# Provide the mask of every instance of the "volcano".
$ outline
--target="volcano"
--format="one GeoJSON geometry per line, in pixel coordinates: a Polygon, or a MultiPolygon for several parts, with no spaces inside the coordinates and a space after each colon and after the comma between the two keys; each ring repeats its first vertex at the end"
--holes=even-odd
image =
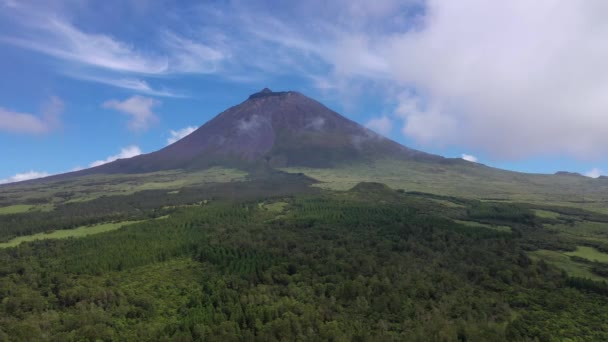
{"type": "Polygon", "coordinates": [[[264,165],[274,168],[299,166],[306,167],[329,168],[340,164],[366,162],[384,158],[403,160],[445,161],[445,158],[408,148],[382,136],[335,112],[318,102],[298,92],[292,91],[274,92],[266,88],[252,95],[245,101],[224,111],[184,138],[158,151],[128,159],[119,160],[97,167],[78,172],[78,174],[115,173],[139,173],[173,169],[202,169],[214,166],[225,166],[241,168],[264,165]]]}

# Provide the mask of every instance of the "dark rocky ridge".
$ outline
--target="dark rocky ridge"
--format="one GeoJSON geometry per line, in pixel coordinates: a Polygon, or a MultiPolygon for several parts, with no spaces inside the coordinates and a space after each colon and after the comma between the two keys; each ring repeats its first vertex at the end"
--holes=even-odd
{"type": "Polygon", "coordinates": [[[177,142],[158,151],[128,159],[120,160],[97,167],[77,172],[77,175],[103,173],[130,173],[149,172],[172,169],[200,169],[216,165],[244,168],[263,165],[273,167],[301,166],[310,167],[330,167],[342,163],[369,161],[380,158],[413,159],[437,162],[444,162],[449,159],[410,149],[379,135],[331,110],[315,100],[293,91],[276,92],[266,89],[249,96],[248,100],[221,113],[189,135],[177,142]]]}
{"type": "Polygon", "coordinates": [[[572,176],[579,177],[583,177],[583,175],[579,173],[575,172],[563,171],[558,171],[554,173],[556,174],[554,175],[567,176],[572,176]]]}

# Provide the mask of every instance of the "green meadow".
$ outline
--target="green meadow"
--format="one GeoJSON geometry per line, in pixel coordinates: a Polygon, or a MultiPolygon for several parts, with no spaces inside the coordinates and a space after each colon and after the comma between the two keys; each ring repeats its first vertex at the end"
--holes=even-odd
{"type": "Polygon", "coordinates": [[[130,224],[137,223],[137,221],[124,221],[126,222],[108,223],[89,226],[84,226],[72,229],[65,229],[18,237],[4,243],[0,243],[0,248],[5,248],[18,246],[22,243],[38,240],[54,239],[77,238],[95,234],[103,233],[115,230],[130,224]]]}

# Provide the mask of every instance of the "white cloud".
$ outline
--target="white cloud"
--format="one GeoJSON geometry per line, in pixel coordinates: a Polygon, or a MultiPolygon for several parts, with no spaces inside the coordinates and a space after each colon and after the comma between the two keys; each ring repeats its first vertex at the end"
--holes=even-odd
{"type": "MultiPolygon", "coordinates": [[[[142,154],[141,149],[135,145],[131,145],[121,149],[119,153],[115,155],[110,156],[103,160],[98,160],[90,163],[89,167],[94,167],[109,163],[119,159],[130,158],[142,154]]],[[[23,181],[51,176],[52,174],[45,172],[40,172],[31,170],[31,171],[17,174],[13,176],[4,179],[0,179],[0,184],[10,183],[23,181]]],[[[73,172],[83,170],[83,167],[78,166],[71,169],[66,172],[73,172]]]]}
{"type": "MultiPolygon", "coordinates": [[[[146,81],[129,77],[134,75],[138,77],[165,75],[180,73],[210,74],[219,72],[223,63],[230,58],[229,49],[220,38],[194,30],[183,30],[197,39],[190,39],[180,32],[175,32],[165,29],[148,31],[148,39],[145,44],[107,33],[102,29],[82,28],[73,18],[92,10],[91,6],[69,6],[54,2],[32,4],[4,0],[7,13],[0,13],[0,20],[6,20],[13,29],[0,34],[0,43],[8,44],[50,56],[61,62],[55,71],[71,78],[93,81],[113,86],[134,90],[144,94],[159,96],[182,97],[166,89],[153,89],[146,81]]],[[[121,13],[121,5],[117,4],[116,15],[121,13]]],[[[137,15],[145,15],[142,11],[137,15]]]]}
{"type": "Polygon", "coordinates": [[[235,41],[250,53],[240,62],[274,72],[287,70],[308,76],[320,89],[358,96],[351,88],[362,84],[369,89],[385,89],[384,95],[411,108],[413,102],[418,104],[400,116],[403,121],[402,132],[424,145],[456,145],[483,148],[495,158],[507,159],[546,154],[558,154],[584,158],[598,158],[604,155],[608,140],[605,128],[608,124],[608,69],[604,67],[608,56],[608,46],[605,42],[608,26],[604,13],[608,12],[608,2],[601,0],[559,2],[552,0],[529,1],[519,0],[498,2],[481,0],[445,1],[438,0],[362,2],[338,1],[324,6],[323,14],[318,12],[321,2],[312,0],[292,7],[297,17],[285,8],[270,15],[242,4],[231,13],[224,13],[215,19],[235,24],[241,37],[253,37],[254,46],[235,37],[235,41]]]}
{"type": "Polygon", "coordinates": [[[172,144],[185,137],[193,132],[198,128],[193,126],[189,126],[178,130],[170,130],[170,135],[171,135],[167,140],[167,145],[168,145],[172,144]]]}
{"type": "Polygon", "coordinates": [[[59,117],[64,109],[63,101],[56,97],[52,97],[42,106],[41,115],[35,115],[27,113],[22,113],[13,111],[0,107],[0,131],[5,131],[15,133],[21,133],[38,134],[47,132],[59,126],[59,117]]]}
{"type": "Polygon", "coordinates": [[[603,172],[603,171],[598,168],[594,168],[583,175],[593,178],[597,178],[601,176],[603,172]]]}
{"type": "Polygon", "coordinates": [[[208,39],[208,42],[202,42],[199,33],[196,41],[166,29],[158,33],[158,43],[155,49],[138,47],[130,42],[126,42],[108,34],[84,31],[65,18],[69,15],[55,12],[52,8],[24,6],[15,6],[13,14],[21,17],[17,23],[20,27],[19,34],[0,36],[1,41],[26,49],[33,50],[63,60],[73,62],[103,70],[152,75],[176,73],[215,73],[223,61],[230,57],[220,39],[208,39]]]}
{"type": "Polygon", "coordinates": [[[318,131],[319,130],[320,130],[324,127],[325,123],[326,120],[322,117],[317,117],[312,120],[306,125],[307,128],[311,128],[318,131]]]}
{"type": "Polygon", "coordinates": [[[365,125],[366,127],[371,129],[380,134],[387,136],[391,133],[393,127],[393,123],[391,119],[387,116],[383,116],[378,118],[374,118],[368,121],[365,125]]]}
{"type": "Polygon", "coordinates": [[[73,73],[68,75],[76,79],[100,83],[134,91],[143,94],[154,96],[169,97],[180,98],[185,96],[167,89],[155,89],[146,81],[141,79],[125,77],[121,78],[116,78],[104,77],[73,73]]]}
{"type": "Polygon", "coordinates": [[[608,99],[604,95],[608,89],[608,72],[603,66],[608,56],[608,46],[602,43],[608,32],[608,25],[600,14],[608,9],[608,3],[600,1],[572,2],[534,1],[487,2],[482,0],[467,0],[459,3],[429,0],[421,28],[394,36],[381,53],[388,59],[397,81],[413,86],[418,90],[419,98],[439,108],[437,112],[406,119],[407,132],[423,143],[434,142],[484,147],[496,156],[510,158],[546,153],[565,153],[580,157],[592,157],[600,155],[608,141],[601,121],[608,125],[608,99]],[[433,133],[428,140],[415,134],[421,127],[433,133]]]}
{"type": "Polygon", "coordinates": [[[137,131],[146,130],[150,125],[158,120],[157,115],[152,111],[153,107],[159,106],[161,102],[155,99],[141,96],[133,96],[123,101],[113,100],[106,101],[103,105],[104,108],[113,109],[128,115],[132,117],[128,125],[131,130],[137,131]]]}
{"type": "Polygon", "coordinates": [[[40,178],[50,176],[48,175],[51,175],[46,172],[29,171],[29,172],[15,174],[15,175],[8,178],[2,179],[0,179],[0,184],[3,184],[23,181],[40,178]]]}
{"type": "Polygon", "coordinates": [[[247,133],[255,131],[260,127],[262,126],[265,121],[265,119],[257,114],[252,116],[249,120],[243,119],[237,122],[237,129],[242,133],[247,133]]]}
{"type": "Polygon", "coordinates": [[[32,114],[15,112],[0,107],[0,130],[18,133],[42,133],[48,130],[46,123],[40,118],[32,114]]]}
{"type": "Polygon", "coordinates": [[[478,158],[472,155],[468,154],[462,154],[461,158],[464,160],[471,162],[476,163],[478,162],[478,158]]]}
{"type": "Polygon", "coordinates": [[[166,30],[163,35],[163,42],[168,50],[171,54],[171,62],[170,66],[174,72],[193,73],[213,73],[219,70],[220,65],[227,57],[224,52],[219,49],[203,43],[191,40],[166,30]]]}
{"type": "Polygon", "coordinates": [[[17,8],[19,6],[17,2],[14,0],[3,0],[1,4],[2,5],[9,8],[17,8]]]}
{"type": "Polygon", "coordinates": [[[90,164],[89,167],[94,167],[98,166],[115,161],[115,160],[129,158],[142,154],[141,150],[137,145],[132,145],[127,147],[121,149],[121,150],[118,154],[110,156],[103,160],[98,160],[90,164]]]}
{"type": "Polygon", "coordinates": [[[157,74],[164,73],[168,68],[168,58],[158,54],[139,51],[131,45],[120,41],[108,35],[103,34],[85,33],[61,18],[51,14],[46,17],[40,14],[33,13],[22,23],[29,34],[16,37],[2,37],[3,41],[28,49],[34,50],[57,58],[99,68],[117,71],[132,72],[146,74],[157,74]]]}

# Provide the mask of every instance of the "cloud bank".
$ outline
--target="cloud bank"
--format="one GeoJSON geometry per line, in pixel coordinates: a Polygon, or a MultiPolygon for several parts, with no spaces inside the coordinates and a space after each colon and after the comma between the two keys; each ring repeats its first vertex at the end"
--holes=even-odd
{"type": "Polygon", "coordinates": [[[252,6],[242,5],[222,18],[241,30],[234,41],[241,43],[243,37],[251,37],[257,46],[243,43],[251,53],[248,62],[266,66],[264,70],[270,73],[288,68],[308,77],[320,88],[355,97],[366,91],[377,91],[395,104],[394,118],[400,121],[402,133],[424,147],[453,145],[480,150],[497,159],[516,159],[548,154],[590,159],[602,157],[608,144],[608,95],[607,43],[608,27],[604,14],[608,12],[608,3],[600,0],[562,2],[556,0],[492,2],[482,0],[444,1],[389,1],[374,2],[341,1],[325,6],[322,15],[316,11],[322,4],[316,0],[297,5],[291,10],[280,8],[271,15],[252,6]]]}

